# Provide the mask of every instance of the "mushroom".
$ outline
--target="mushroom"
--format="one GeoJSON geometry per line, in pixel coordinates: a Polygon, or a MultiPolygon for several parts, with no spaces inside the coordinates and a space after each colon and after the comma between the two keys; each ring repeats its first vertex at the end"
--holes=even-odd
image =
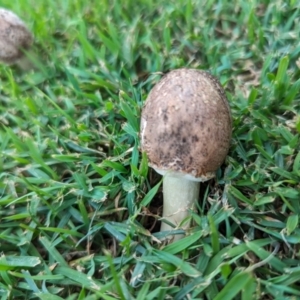
{"type": "Polygon", "coordinates": [[[23,50],[28,50],[31,46],[33,42],[33,36],[24,23],[17,15],[10,11],[4,8],[0,8],[0,61],[1,61],[9,65],[13,64],[17,64],[23,69],[28,67],[28,62],[26,56],[25,58],[23,50]]]}
{"type": "MultiPolygon", "coordinates": [[[[142,111],[141,120],[141,149],[147,154],[150,166],[163,176],[163,214],[161,231],[167,231],[173,228],[168,223],[185,230],[191,226],[188,218],[190,211],[195,209],[195,204],[199,197],[200,182],[208,180],[214,177],[216,171],[224,161],[230,146],[232,123],[230,108],[224,91],[218,80],[207,72],[199,70],[183,68],[174,70],[165,75],[153,88],[149,93],[142,111]]],[[[173,237],[175,241],[184,236],[180,234],[173,237]]]]}

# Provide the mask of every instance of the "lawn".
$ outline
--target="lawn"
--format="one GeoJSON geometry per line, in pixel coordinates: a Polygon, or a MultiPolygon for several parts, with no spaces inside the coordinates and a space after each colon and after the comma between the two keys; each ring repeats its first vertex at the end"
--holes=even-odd
{"type": "Polygon", "coordinates": [[[84,300],[111,299],[163,300],[300,299],[300,183],[299,135],[300,131],[300,28],[299,23],[300,5],[296,0],[252,1],[140,0],[105,0],[21,1],[1,0],[1,6],[12,10],[24,20],[35,36],[34,55],[30,56],[36,66],[35,70],[23,71],[13,66],[0,64],[0,299],[84,300]],[[168,245],[161,241],[165,234],[159,232],[162,207],[161,176],[147,166],[147,157],[140,152],[139,127],[141,110],[150,90],[163,74],[180,66],[208,70],[218,78],[226,91],[233,117],[233,132],[231,146],[226,160],[213,179],[201,185],[197,212],[191,212],[193,225],[184,238],[168,245]]]}

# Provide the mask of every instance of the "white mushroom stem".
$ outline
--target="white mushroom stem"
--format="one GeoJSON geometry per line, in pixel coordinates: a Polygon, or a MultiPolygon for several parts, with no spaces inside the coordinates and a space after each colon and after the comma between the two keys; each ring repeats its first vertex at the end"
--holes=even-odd
{"type": "MultiPolygon", "coordinates": [[[[193,181],[182,176],[170,174],[165,174],[163,181],[163,217],[161,227],[161,231],[174,230],[174,228],[164,222],[165,219],[176,227],[180,225],[182,221],[190,215],[190,211],[195,209],[195,204],[198,199],[199,195],[200,183],[199,181],[193,181]]],[[[178,228],[187,229],[190,225],[189,221],[183,224],[183,226],[178,228]]],[[[182,239],[182,235],[175,235],[174,240],[182,239]]]]}
{"type": "MultiPolygon", "coordinates": [[[[34,64],[27,55],[23,55],[20,59],[16,61],[16,63],[19,67],[20,69],[24,71],[28,71],[32,69],[34,69],[35,65],[34,64]]],[[[31,56],[33,56],[33,52],[32,51],[31,56]]]]}

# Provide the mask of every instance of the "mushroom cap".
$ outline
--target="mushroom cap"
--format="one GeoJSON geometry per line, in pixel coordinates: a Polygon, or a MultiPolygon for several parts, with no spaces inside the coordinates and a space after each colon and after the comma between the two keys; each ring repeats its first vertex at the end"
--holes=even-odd
{"type": "Polygon", "coordinates": [[[22,50],[27,49],[32,45],[33,41],[33,36],[24,23],[17,15],[10,11],[4,8],[0,8],[0,60],[8,64],[14,63],[23,56],[22,50]]]}
{"type": "Polygon", "coordinates": [[[191,180],[204,181],[214,177],[216,171],[223,162],[229,150],[232,130],[232,121],[230,109],[224,90],[217,79],[208,73],[200,70],[183,68],[174,70],[165,75],[153,88],[149,93],[142,111],[141,120],[141,149],[147,154],[150,166],[162,174],[169,172],[173,174],[184,175],[191,180]]]}

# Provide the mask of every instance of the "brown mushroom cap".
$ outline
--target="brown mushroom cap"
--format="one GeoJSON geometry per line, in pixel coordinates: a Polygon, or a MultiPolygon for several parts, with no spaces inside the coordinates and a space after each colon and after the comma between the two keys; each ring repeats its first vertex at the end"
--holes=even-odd
{"type": "Polygon", "coordinates": [[[32,44],[33,40],[33,36],[27,28],[24,22],[16,15],[12,12],[4,8],[0,8],[0,60],[8,64],[14,63],[23,56],[22,49],[28,49],[32,44]]]}
{"type": "Polygon", "coordinates": [[[188,174],[192,180],[203,181],[212,178],[218,168],[223,162],[228,152],[231,138],[232,122],[230,108],[224,91],[218,80],[208,73],[200,70],[183,68],[171,71],[160,80],[153,88],[149,94],[142,112],[141,121],[141,149],[147,153],[150,165],[160,173],[168,172],[188,174]]]}

